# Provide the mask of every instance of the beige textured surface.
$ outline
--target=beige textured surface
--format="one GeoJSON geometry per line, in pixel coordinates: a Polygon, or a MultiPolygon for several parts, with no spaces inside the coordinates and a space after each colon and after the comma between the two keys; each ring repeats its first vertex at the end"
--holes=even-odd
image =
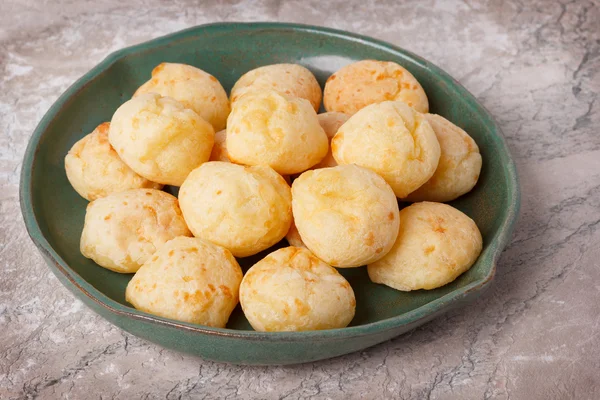
{"type": "Polygon", "coordinates": [[[70,1],[4,0],[0,2],[0,374],[0,398],[17,399],[107,398],[122,399],[297,399],[301,398],[476,399],[597,399],[600,392],[600,270],[597,263],[600,258],[600,103],[597,99],[600,76],[600,9],[590,1],[451,0],[397,1],[281,1],[271,0],[229,1],[70,1]],[[492,287],[476,302],[445,315],[412,332],[362,352],[322,362],[288,367],[241,367],[217,364],[163,349],[119,330],[86,308],[53,276],[28,238],[20,216],[18,201],[19,166],[30,134],[47,109],[68,86],[113,50],[191,26],[225,20],[306,22],[367,34],[413,51],[445,69],[481,100],[499,122],[517,163],[523,192],[521,215],[512,243],[502,257],[492,287]]]}

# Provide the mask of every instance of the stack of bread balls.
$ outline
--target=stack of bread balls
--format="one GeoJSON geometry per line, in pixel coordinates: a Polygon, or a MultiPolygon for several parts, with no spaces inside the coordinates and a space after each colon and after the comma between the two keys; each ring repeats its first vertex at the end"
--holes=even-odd
{"type": "Polygon", "coordinates": [[[329,77],[323,93],[313,73],[299,64],[268,65],[246,72],[233,86],[230,97],[215,77],[191,65],[163,63],[154,68],[150,78],[111,117],[74,145],[65,158],[66,175],[76,192],[89,201],[81,239],[81,253],[103,267],[119,273],[135,273],[126,290],[126,300],[140,311],[185,322],[223,328],[238,302],[253,328],[260,331],[296,331],[343,328],[352,322],[357,304],[351,285],[336,269],[366,266],[371,281],[402,291],[434,289],[450,283],[474,264],[482,249],[482,237],[473,219],[446,203],[472,190],[478,179],[483,161],[476,143],[465,131],[439,115],[429,114],[429,102],[423,88],[410,72],[394,62],[366,60],[349,64],[329,77]],[[243,274],[236,258],[251,256],[270,248],[285,238],[291,246],[272,251],[243,274]],[[178,198],[160,189],[165,185],[180,186],[178,198]],[[400,210],[398,199],[415,203],[400,210]],[[322,100],[326,112],[318,114],[322,100]]]}

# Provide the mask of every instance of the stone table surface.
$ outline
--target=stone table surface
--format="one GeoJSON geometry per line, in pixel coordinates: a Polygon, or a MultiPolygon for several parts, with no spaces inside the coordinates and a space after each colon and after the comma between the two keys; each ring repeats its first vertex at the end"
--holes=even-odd
{"type": "Polygon", "coordinates": [[[493,0],[435,1],[372,1],[272,0],[230,1],[0,0],[0,399],[19,399],[256,398],[535,399],[600,399],[600,128],[600,3],[596,1],[493,0]],[[327,26],[373,36],[413,51],[445,69],[479,98],[501,124],[517,164],[523,192],[521,215],[512,242],[501,258],[493,287],[477,302],[448,314],[408,334],[359,353],[311,364],[283,367],[246,367],[218,364],[164,349],[121,331],[87,309],[67,291],[49,271],[27,236],[17,202],[21,158],[32,131],[47,109],[72,82],[114,50],[198,24],[218,21],[287,21],[327,26]]]}

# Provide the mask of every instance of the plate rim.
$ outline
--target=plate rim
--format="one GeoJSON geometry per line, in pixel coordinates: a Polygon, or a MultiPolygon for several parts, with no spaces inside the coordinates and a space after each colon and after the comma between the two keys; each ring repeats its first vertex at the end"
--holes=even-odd
{"type": "Polygon", "coordinates": [[[498,259],[510,240],[519,214],[521,192],[515,162],[500,128],[489,111],[463,86],[445,71],[416,54],[381,40],[358,34],[336,29],[303,24],[270,22],[220,22],[195,26],[115,51],[73,83],[53,104],[45,114],[31,136],[24,154],[20,177],[19,198],[21,211],[28,234],[55,274],[60,273],[73,287],[99,306],[116,315],[186,331],[209,335],[250,340],[296,342],[311,339],[343,340],[349,338],[381,333],[414,323],[435,314],[456,303],[473,293],[481,291],[489,286],[496,272],[498,259]],[[491,268],[487,275],[458,290],[449,293],[406,313],[366,324],[335,329],[293,332],[263,332],[217,328],[181,322],[152,315],[121,304],[105,295],[72,270],[46,239],[41,230],[33,208],[32,187],[32,173],[41,138],[54,118],[76,93],[118,61],[132,54],[207,31],[244,30],[250,31],[271,30],[281,30],[337,37],[381,48],[398,56],[409,59],[432,71],[443,79],[449,81],[485,115],[492,127],[494,138],[503,149],[501,157],[505,164],[506,178],[508,190],[508,208],[506,216],[489,244],[491,268]]]}

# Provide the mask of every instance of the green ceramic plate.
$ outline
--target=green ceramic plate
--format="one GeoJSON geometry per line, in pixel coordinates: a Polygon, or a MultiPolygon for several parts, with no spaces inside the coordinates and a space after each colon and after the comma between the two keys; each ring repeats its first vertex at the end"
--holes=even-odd
{"type": "MultiPolygon", "coordinates": [[[[58,279],[89,307],[122,329],[166,347],[218,361],[245,364],[288,364],[312,361],[350,353],[385,341],[420,325],[451,308],[472,300],[488,286],[494,275],[497,259],[509,240],[519,209],[519,190],[515,166],[499,129],[483,106],[455,80],[442,70],[416,55],[383,42],[350,33],[311,26],[268,23],[227,23],[200,26],[115,52],[70,87],[49,110],[34,132],[24,157],[20,191],[22,212],[30,236],[58,279]],[[63,165],[64,157],[71,146],[100,123],[109,120],[117,107],[130,98],[135,89],[148,78],[153,67],[163,61],[192,64],[216,76],[228,91],[244,72],[262,65],[285,62],[302,64],[313,71],[322,85],[328,76],[347,63],[363,59],[392,60],[404,66],[421,82],[429,97],[431,112],[443,115],[470,133],[478,143],[483,157],[482,173],[476,189],[451,204],[473,217],[484,237],[484,249],[476,264],[456,281],[437,290],[403,293],[369,281],[365,268],[341,270],[354,288],[357,300],[357,314],[348,328],[311,332],[263,333],[253,331],[239,308],[235,310],[226,329],[217,329],[160,318],[133,309],[124,299],[125,287],[131,276],[114,273],[99,267],[79,253],[79,242],[87,202],[69,186],[63,165]]],[[[245,270],[263,254],[239,261],[245,270]]]]}

